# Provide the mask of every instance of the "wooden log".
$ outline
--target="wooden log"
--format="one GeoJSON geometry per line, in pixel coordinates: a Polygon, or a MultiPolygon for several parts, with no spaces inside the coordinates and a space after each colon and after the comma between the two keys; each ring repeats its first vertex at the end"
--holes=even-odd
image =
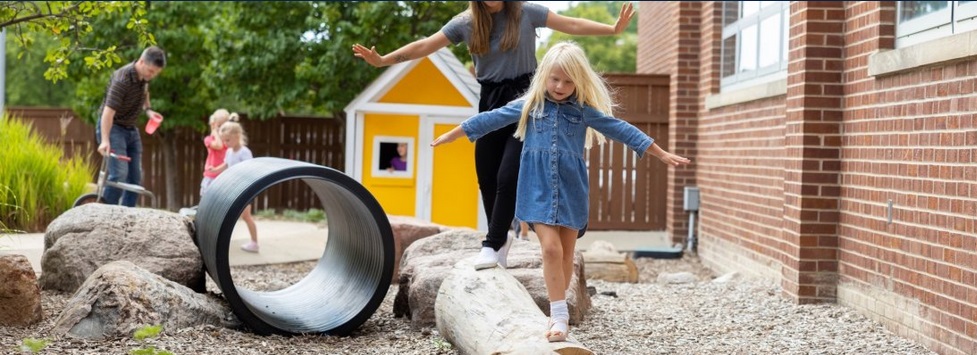
{"type": "Polygon", "coordinates": [[[441,335],[463,354],[593,354],[590,350],[574,340],[572,326],[567,342],[550,343],[545,338],[548,319],[533,301],[532,297],[523,285],[502,268],[495,268],[476,271],[472,264],[472,258],[466,258],[455,264],[439,289],[435,304],[436,325],[441,335]]]}
{"type": "Polygon", "coordinates": [[[638,282],[638,271],[636,265],[629,255],[618,252],[613,245],[605,241],[599,240],[592,243],[588,250],[582,253],[587,271],[587,279],[596,280],[601,280],[611,282],[625,282],[634,283],[638,282]]]}

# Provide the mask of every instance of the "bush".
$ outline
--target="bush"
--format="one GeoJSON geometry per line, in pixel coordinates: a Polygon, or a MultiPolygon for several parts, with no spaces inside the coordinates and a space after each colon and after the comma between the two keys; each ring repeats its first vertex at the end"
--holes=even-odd
{"type": "Polygon", "coordinates": [[[48,142],[33,130],[31,124],[4,114],[0,119],[0,141],[5,146],[0,151],[0,229],[11,231],[42,232],[49,222],[71,207],[75,199],[82,194],[94,175],[94,169],[81,157],[64,158],[61,146],[48,142]]]}

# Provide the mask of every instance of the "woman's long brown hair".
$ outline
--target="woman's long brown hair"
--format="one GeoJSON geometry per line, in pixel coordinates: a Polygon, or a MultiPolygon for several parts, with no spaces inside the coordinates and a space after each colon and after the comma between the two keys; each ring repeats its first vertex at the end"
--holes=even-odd
{"type": "MultiPolygon", "coordinates": [[[[472,15],[472,33],[469,48],[470,53],[476,55],[482,55],[487,54],[490,50],[490,35],[494,24],[492,22],[492,15],[488,10],[486,6],[479,1],[470,1],[469,9],[472,15]]],[[[507,51],[516,47],[519,42],[519,32],[522,10],[522,1],[505,1],[503,10],[506,14],[507,21],[505,30],[500,45],[501,51],[507,51]]]]}

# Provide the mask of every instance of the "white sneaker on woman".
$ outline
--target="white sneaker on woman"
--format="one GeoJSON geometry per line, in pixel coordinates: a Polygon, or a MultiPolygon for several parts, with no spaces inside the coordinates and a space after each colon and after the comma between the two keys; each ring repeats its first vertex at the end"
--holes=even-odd
{"type": "Polygon", "coordinates": [[[474,266],[475,270],[480,270],[494,267],[498,265],[498,253],[490,247],[483,247],[480,252],[476,257],[474,261],[474,266]]]}
{"type": "Polygon", "coordinates": [[[509,250],[513,242],[514,238],[512,235],[507,235],[507,239],[505,244],[498,250],[497,255],[498,262],[499,266],[503,268],[503,269],[507,268],[507,258],[509,250]]]}

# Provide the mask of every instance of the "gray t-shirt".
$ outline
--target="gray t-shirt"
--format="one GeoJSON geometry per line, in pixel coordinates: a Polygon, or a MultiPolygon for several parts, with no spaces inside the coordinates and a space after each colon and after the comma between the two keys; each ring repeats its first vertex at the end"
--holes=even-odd
{"type": "MultiPolygon", "coordinates": [[[[507,21],[504,10],[492,14],[493,26],[490,36],[490,50],[488,54],[480,56],[472,55],[478,80],[496,82],[533,72],[536,68],[537,62],[535,54],[536,46],[536,28],[545,27],[549,9],[541,5],[530,3],[523,3],[520,27],[520,34],[518,46],[506,52],[501,52],[499,48],[501,40],[507,21]]],[[[441,30],[453,44],[470,41],[472,32],[470,12],[466,11],[448,22],[441,30]]]]}

